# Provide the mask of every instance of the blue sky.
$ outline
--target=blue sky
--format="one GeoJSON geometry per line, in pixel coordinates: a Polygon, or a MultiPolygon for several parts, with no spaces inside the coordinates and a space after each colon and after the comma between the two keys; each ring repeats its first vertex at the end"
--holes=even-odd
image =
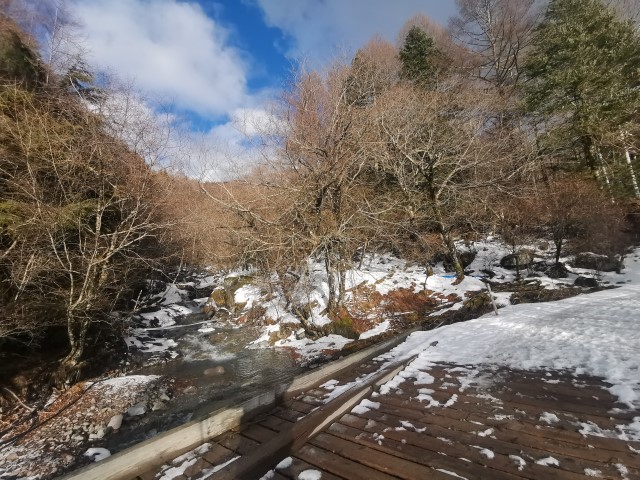
{"type": "Polygon", "coordinates": [[[420,12],[443,24],[456,10],[454,0],[136,0],[69,0],[72,12],[80,24],[88,59],[93,68],[114,73],[124,81],[131,82],[153,101],[149,103],[171,105],[173,113],[185,119],[189,128],[230,143],[242,143],[237,129],[238,119],[255,119],[258,123],[267,115],[266,106],[284,86],[291,69],[300,61],[320,68],[338,55],[350,55],[375,34],[394,42],[404,22],[420,12]]]}

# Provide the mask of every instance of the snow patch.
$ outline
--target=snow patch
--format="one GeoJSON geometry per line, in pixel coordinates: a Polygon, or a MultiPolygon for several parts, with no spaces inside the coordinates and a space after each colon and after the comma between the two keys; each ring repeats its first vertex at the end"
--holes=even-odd
{"type": "Polygon", "coordinates": [[[544,412],[539,416],[539,421],[543,422],[550,425],[556,423],[558,423],[560,420],[557,415],[554,414],[549,412],[544,412]]]}
{"type": "Polygon", "coordinates": [[[452,471],[451,471],[444,469],[437,469],[435,470],[446,474],[447,474],[456,478],[459,478],[464,480],[468,480],[467,477],[464,477],[452,471]]]}
{"type": "Polygon", "coordinates": [[[95,462],[103,460],[111,456],[110,451],[104,448],[90,448],[82,455],[91,458],[95,462]]]}
{"type": "Polygon", "coordinates": [[[518,467],[518,471],[522,471],[526,465],[527,465],[525,460],[521,457],[516,455],[509,455],[509,459],[513,461],[518,467]]]}
{"type": "Polygon", "coordinates": [[[546,466],[559,466],[560,464],[558,460],[553,457],[549,456],[538,460],[535,463],[539,465],[546,466]]]}
{"type": "Polygon", "coordinates": [[[292,465],[293,461],[292,457],[286,457],[286,458],[279,462],[276,466],[276,470],[281,470],[289,468],[292,465]]]}
{"type": "Polygon", "coordinates": [[[298,480],[320,480],[322,476],[321,472],[317,470],[316,470],[308,469],[310,470],[305,470],[299,473],[297,477],[298,480]]]}

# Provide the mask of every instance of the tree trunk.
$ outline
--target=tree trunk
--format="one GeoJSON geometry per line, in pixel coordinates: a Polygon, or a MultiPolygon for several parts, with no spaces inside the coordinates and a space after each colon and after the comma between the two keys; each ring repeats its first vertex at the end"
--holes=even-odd
{"type": "Polygon", "coordinates": [[[633,167],[629,150],[625,147],[625,155],[626,161],[629,171],[632,182],[635,197],[640,199],[640,190],[635,172],[633,167]]]}
{"type": "Polygon", "coordinates": [[[344,266],[341,261],[339,262],[338,273],[337,271],[338,277],[338,295],[336,303],[336,307],[339,308],[343,306],[344,301],[346,293],[346,274],[344,266]]]}
{"type": "Polygon", "coordinates": [[[449,233],[445,227],[437,200],[433,198],[433,209],[435,216],[438,231],[450,257],[456,274],[456,284],[457,284],[463,281],[465,277],[463,268],[454,242],[449,233]]]}
{"type": "Polygon", "coordinates": [[[70,312],[67,322],[68,335],[70,346],[70,351],[60,363],[56,377],[60,383],[64,383],[76,376],[81,365],[81,359],[83,355],[89,323],[86,319],[79,320],[70,312]]]}
{"type": "Polygon", "coordinates": [[[555,263],[556,265],[560,265],[560,260],[563,243],[563,239],[558,239],[560,240],[555,240],[554,243],[556,248],[555,259],[555,263]]]}
{"type": "Polygon", "coordinates": [[[335,283],[334,268],[332,264],[330,251],[327,249],[325,252],[325,268],[327,276],[328,291],[327,308],[328,314],[331,315],[336,312],[336,294],[335,283]]]}
{"type": "Polygon", "coordinates": [[[581,141],[586,164],[589,168],[593,175],[597,178],[597,164],[596,159],[593,152],[593,143],[591,137],[587,136],[583,136],[581,141]]]}

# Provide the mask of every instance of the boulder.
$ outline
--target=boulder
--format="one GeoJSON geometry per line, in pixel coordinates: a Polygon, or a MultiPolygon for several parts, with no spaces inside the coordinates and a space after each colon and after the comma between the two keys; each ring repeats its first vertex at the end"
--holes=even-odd
{"type": "Polygon", "coordinates": [[[235,300],[235,294],[240,288],[253,282],[254,277],[249,275],[233,275],[225,278],[223,282],[223,298],[222,303],[218,301],[219,294],[217,288],[212,294],[212,298],[216,301],[217,305],[222,306],[233,312],[238,313],[243,309],[246,304],[242,303],[238,304],[235,300]]]}
{"type": "Polygon", "coordinates": [[[474,260],[478,252],[470,250],[468,251],[464,251],[459,253],[459,258],[463,268],[467,268],[474,260]]]}
{"type": "Polygon", "coordinates": [[[226,298],[225,289],[221,287],[217,287],[219,288],[214,289],[211,294],[207,303],[208,304],[215,305],[217,307],[229,308],[226,303],[226,298]]]}
{"type": "MultiPolygon", "coordinates": [[[[433,264],[441,262],[443,263],[443,267],[447,272],[451,272],[455,270],[453,264],[452,258],[449,254],[441,253],[434,256],[432,260],[433,264]]],[[[464,251],[458,252],[458,256],[463,269],[466,269],[472,263],[476,256],[478,252],[471,250],[464,251]]]]}
{"type": "Polygon", "coordinates": [[[159,411],[166,410],[167,407],[163,401],[158,400],[153,404],[152,409],[152,411],[159,411]]]}
{"type": "Polygon", "coordinates": [[[603,272],[618,272],[624,267],[621,261],[613,257],[597,254],[590,252],[584,252],[576,255],[573,264],[574,267],[599,271],[603,272]]]}
{"type": "Polygon", "coordinates": [[[122,414],[119,414],[112,416],[109,422],[107,427],[112,429],[113,430],[118,430],[120,427],[122,423],[123,419],[123,415],[122,414]]]}
{"type": "Polygon", "coordinates": [[[205,304],[201,307],[201,312],[205,314],[207,318],[211,318],[216,314],[218,307],[215,301],[212,297],[209,297],[209,298],[205,304]]]}
{"type": "Polygon", "coordinates": [[[128,408],[127,413],[127,415],[132,416],[137,416],[144,415],[146,412],[146,406],[145,402],[140,402],[128,408]]]}
{"type": "Polygon", "coordinates": [[[495,277],[496,275],[496,274],[493,270],[487,269],[483,269],[479,271],[488,278],[491,279],[495,277]]]}
{"type": "Polygon", "coordinates": [[[522,269],[526,268],[532,264],[534,260],[534,253],[529,250],[522,250],[516,253],[507,255],[500,260],[501,267],[509,269],[522,269]]]}
{"type": "Polygon", "coordinates": [[[580,276],[575,280],[574,284],[577,286],[587,288],[595,288],[599,286],[598,282],[595,278],[589,277],[580,276]]]}
{"type": "Polygon", "coordinates": [[[546,269],[545,272],[548,277],[555,279],[562,278],[566,278],[569,276],[569,272],[565,265],[561,263],[559,263],[551,266],[546,269]]]}

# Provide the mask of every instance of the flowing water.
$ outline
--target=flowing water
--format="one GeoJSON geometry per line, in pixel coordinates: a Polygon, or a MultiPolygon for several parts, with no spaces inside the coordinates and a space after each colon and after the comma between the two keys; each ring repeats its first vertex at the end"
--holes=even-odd
{"type": "Polygon", "coordinates": [[[251,326],[238,326],[214,317],[211,323],[212,331],[205,333],[197,331],[205,319],[203,314],[196,313],[176,319],[178,325],[153,333],[157,336],[174,340],[179,357],[136,368],[128,373],[161,375],[172,379],[173,398],[167,405],[167,410],[150,412],[138,421],[123,425],[122,429],[109,437],[107,448],[116,451],[184,423],[205,413],[229,405],[236,404],[280,384],[288,382],[296,375],[304,371],[293,352],[288,350],[268,348],[256,348],[250,343],[260,336],[259,328],[251,326]]]}

